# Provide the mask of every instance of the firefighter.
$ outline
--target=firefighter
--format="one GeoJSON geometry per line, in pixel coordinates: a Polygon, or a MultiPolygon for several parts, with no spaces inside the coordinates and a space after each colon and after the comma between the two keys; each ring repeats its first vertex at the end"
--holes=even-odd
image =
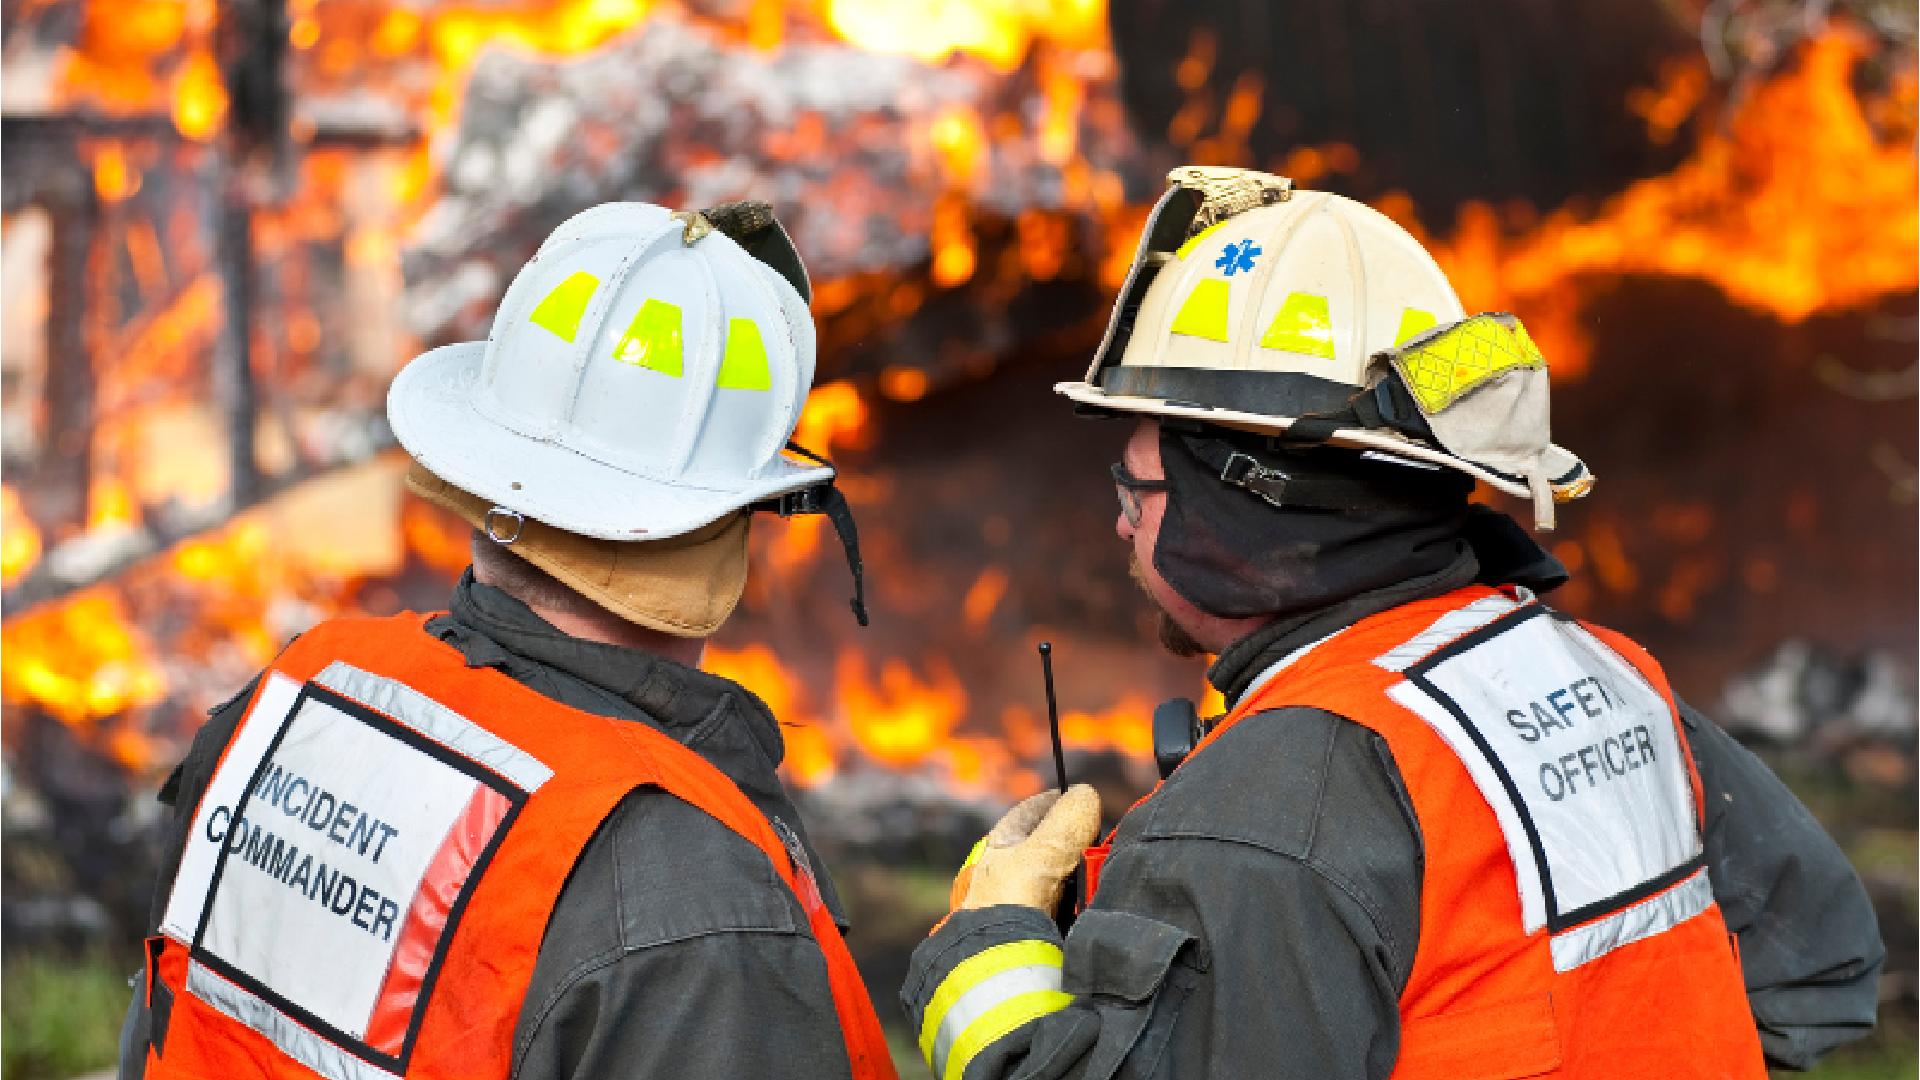
{"type": "Polygon", "coordinates": [[[413,459],[406,485],[472,524],[472,563],[444,613],[330,620],[301,635],[240,695],[214,712],[162,793],[175,815],[144,968],[123,1038],[122,1077],[533,1078],[894,1077],[877,1021],[842,939],[842,906],[778,777],[782,736],[766,705],[743,687],[698,669],[705,641],[729,616],[744,589],[751,513],[828,513],[847,545],[860,621],[858,549],[832,467],[788,444],[814,374],[808,278],[786,234],[764,204],[735,204],[696,214],[632,202],[595,207],[560,225],[506,290],[487,341],[445,346],[418,357],[396,377],[387,404],[393,431],[413,459]]]}
{"type": "Polygon", "coordinates": [[[1084,409],[1133,419],[1115,478],[1134,574],[1162,613],[1162,640],[1178,654],[1217,653],[1208,675],[1231,709],[1085,860],[1093,896],[1062,941],[1051,910],[1098,824],[1092,790],[1037,796],[1008,813],[955,881],[952,912],[915,953],[902,993],[920,1048],[941,1080],[1205,1076],[1243,1078],[1765,1077],[1768,1063],[1797,1068],[1872,1027],[1882,947],[1867,896],[1837,847],[1766,768],[1673,694],[1657,662],[1624,637],[1561,615],[1541,599],[1568,574],[1516,521],[1471,499],[1475,481],[1527,500],[1538,528],[1594,483],[1578,457],[1548,441],[1546,364],[1520,323],[1506,314],[1467,316],[1439,267],[1409,234],[1364,205],[1257,172],[1187,167],[1170,176],[1088,379],[1057,388],[1084,409]]]}

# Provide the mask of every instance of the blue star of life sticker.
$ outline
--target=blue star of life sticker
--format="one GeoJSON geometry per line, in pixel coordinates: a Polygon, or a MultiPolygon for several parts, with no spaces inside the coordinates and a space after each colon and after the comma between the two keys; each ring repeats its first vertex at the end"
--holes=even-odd
{"type": "Polygon", "coordinates": [[[1254,267],[1254,259],[1263,253],[1263,249],[1255,244],[1250,238],[1227,244],[1214,265],[1223,272],[1224,276],[1231,277],[1237,272],[1245,271],[1250,272],[1254,267]]]}

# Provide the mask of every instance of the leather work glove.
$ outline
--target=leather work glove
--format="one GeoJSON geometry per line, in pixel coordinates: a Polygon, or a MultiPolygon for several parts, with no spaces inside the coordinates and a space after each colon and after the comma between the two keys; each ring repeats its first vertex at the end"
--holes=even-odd
{"type": "Polygon", "coordinates": [[[1066,881],[1079,865],[1084,850],[1097,838],[1100,812],[1099,794],[1089,784],[1075,784],[1064,794],[1050,790],[1031,796],[1008,811],[976,847],[954,881],[950,898],[951,910],[975,909],[1001,904],[1013,904],[1035,908],[1051,915],[1058,905],[1066,881]]]}

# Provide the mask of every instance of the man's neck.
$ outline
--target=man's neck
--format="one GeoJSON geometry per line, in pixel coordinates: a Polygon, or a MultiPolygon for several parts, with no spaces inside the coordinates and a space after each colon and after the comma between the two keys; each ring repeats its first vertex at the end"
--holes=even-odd
{"type": "Polygon", "coordinates": [[[529,608],[542,619],[571,637],[652,653],[689,667],[699,667],[707,639],[672,635],[627,621],[607,612],[584,614],[550,608],[537,604],[528,604],[529,608]]]}

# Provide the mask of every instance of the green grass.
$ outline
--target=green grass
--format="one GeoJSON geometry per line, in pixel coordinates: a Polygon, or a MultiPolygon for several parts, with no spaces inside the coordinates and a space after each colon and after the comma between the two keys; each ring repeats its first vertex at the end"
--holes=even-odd
{"type": "Polygon", "coordinates": [[[131,995],[126,979],[133,966],[95,955],[68,959],[41,956],[8,957],[0,974],[0,1076],[7,1080],[59,1080],[113,1067],[117,1059],[119,1028],[131,995]]]}

